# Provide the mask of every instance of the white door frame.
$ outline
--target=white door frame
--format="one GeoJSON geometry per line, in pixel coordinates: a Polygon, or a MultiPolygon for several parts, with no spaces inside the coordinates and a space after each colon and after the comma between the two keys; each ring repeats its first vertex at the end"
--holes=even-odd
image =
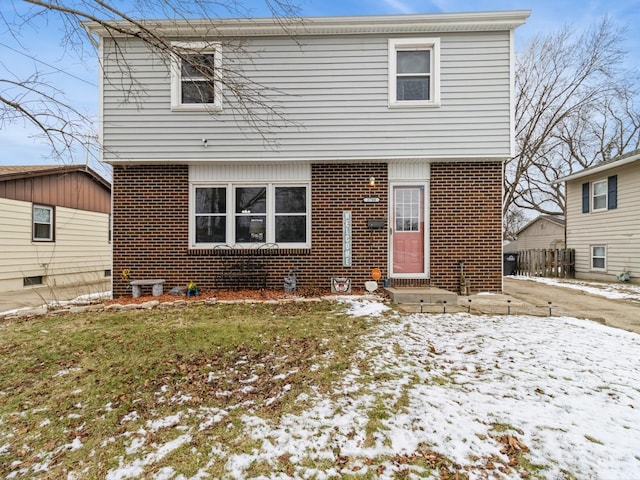
{"type": "Polygon", "coordinates": [[[426,279],[430,278],[430,273],[429,269],[430,265],[429,259],[430,257],[430,220],[429,199],[429,181],[394,180],[389,182],[388,198],[391,200],[388,203],[388,216],[389,220],[388,239],[388,266],[389,278],[403,278],[426,279]],[[423,187],[423,216],[424,226],[423,231],[424,253],[424,269],[423,273],[419,274],[414,273],[410,274],[397,274],[393,272],[393,232],[395,232],[395,200],[394,187],[410,187],[412,186],[423,187]]]}

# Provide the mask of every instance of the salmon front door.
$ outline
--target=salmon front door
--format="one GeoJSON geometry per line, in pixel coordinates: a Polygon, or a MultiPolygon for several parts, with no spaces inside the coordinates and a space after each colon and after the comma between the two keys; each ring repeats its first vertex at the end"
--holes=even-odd
{"type": "Polygon", "coordinates": [[[397,276],[403,276],[420,275],[425,273],[424,249],[425,243],[424,207],[424,186],[394,186],[393,191],[393,201],[392,244],[392,273],[397,276]]]}

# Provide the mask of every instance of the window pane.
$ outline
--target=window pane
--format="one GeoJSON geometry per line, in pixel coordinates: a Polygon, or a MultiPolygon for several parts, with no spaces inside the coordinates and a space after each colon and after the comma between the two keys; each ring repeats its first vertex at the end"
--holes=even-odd
{"type": "Polygon", "coordinates": [[[263,216],[240,216],[236,218],[236,243],[245,243],[266,242],[266,218],[263,216]]]}
{"type": "Polygon", "coordinates": [[[51,239],[51,228],[50,224],[44,224],[36,223],[34,226],[34,238],[39,239],[43,239],[47,240],[51,239]]]}
{"type": "Polygon", "coordinates": [[[182,82],[182,103],[215,103],[215,88],[213,83],[204,81],[195,81],[187,80],[182,82]]]}
{"type": "Polygon", "coordinates": [[[215,67],[215,55],[212,53],[208,54],[203,54],[185,55],[182,61],[182,78],[213,78],[215,67]]]}
{"type": "Polygon", "coordinates": [[[430,50],[419,50],[417,51],[397,51],[397,73],[403,74],[406,73],[430,73],[430,50]]]}
{"type": "Polygon", "coordinates": [[[275,192],[275,203],[276,213],[306,213],[306,187],[276,187],[275,192]]]}
{"type": "Polygon", "coordinates": [[[277,216],[275,227],[276,238],[275,239],[276,243],[302,243],[306,242],[306,216],[277,216]]]}
{"type": "Polygon", "coordinates": [[[596,210],[601,209],[605,209],[607,206],[606,201],[607,203],[606,195],[604,196],[600,196],[594,197],[593,202],[593,209],[596,210]]]}
{"type": "Polygon", "coordinates": [[[196,213],[200,214],[205,213],[209,213],[226,214],[226,188],[196,188],[196,213]]]}
{"type": "Polygon", "coordinates": [[[266,187],[242,187],[240,188],[236,188],[236,213],[243,213],[247,214],[254,213],[266,213],[266,187]]]}
{"type": "Polygon", "coordinates": [[[34,222],[43,223],[51,223],[51,211],[49,208],[35,207],[34,208],[34,222]]]}
{"type": "Polygon", "coordinates": [[[401,101],[420,100],[429,100],[429,77],[399,77],[397,80],[397,100],[401,101]]]}
{"type": "Polygon", "coordinates": [[[605,269],[605,259],[603,258],[593,258],[593,268],[605,269]]]}
{"type": "Polygon", "coordinates": [[[606,195],[607,191],[607,183],[606,181],[602,181],[600,182],[596,182],[592,185],[594,185],[594,196],[601,195],[606,195]]]}
{"type": "Polygon", "coordinates": [[[222,216],[198,216],[196,219],[196,243],[226,243],[226,217],[222,216]]]}
{"type": "Polygon", "coordinates": [[[595,257],[604,257],[605,255],[605,247],[603,246],[596,246],[594,247],[593,248],[593,254],[591,254],[595,257]]]}

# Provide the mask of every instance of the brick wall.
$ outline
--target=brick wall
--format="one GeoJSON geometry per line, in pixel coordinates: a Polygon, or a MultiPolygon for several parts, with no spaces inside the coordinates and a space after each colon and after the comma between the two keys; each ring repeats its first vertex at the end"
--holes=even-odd
{"type": "MultiPolygon", "coordinates": [[[[299,287],[330,288],[330,277],[341,276],[350,277],[354,287],[362,288],[364,281],[369,280],[371,269],[378,267],[386,277],[387,254],[386,235],[387,169],[385,164],[363,164],[357,165],[330,164],[312,166],[312,250],[282,250],[280,255],[264,257],[268,272],[267,284],[271,288],[282,289],[285,276],[295,267],[299,287]],[[352,210],[352,267],[342,267],[342,210],[352,210]],[[385,228],[373,231],[367,228],[367,219],[385,219],[385,228]],[[380,203],[363,203],[363,197],[378,196],[380,203]],[[376,178],[377,185],[373,190],[367,185],[370,175],[376,178]]],[[[179,165],[114,167],[113,178],[114,205],[113,216],[113,247],[114,297],[130,294],[129,284],[120,277],[124,269],[131,271],[131,278],[166,278],[165,290],[194,281],[203,289],[214,288],[224,259],[209,250],[188,251],[188,167],[179,165]]]]}
{"type": "Polygon", "coordinates": [[[450,163],[432,164],[430,189],[431,199],[431,285],[455,291],[459,291],[459,260],[465,260],[465,275],[470,282],[471,291],[501,292],[502,286],[502,162],[484,162],[480,163],[450,163]]]}
{"type": "MultiPolygon", "coordinates": [[[[269,288],[282,289],[284,277],[295,267],[299,287],[330,288],[330,277],[350,277],[354,287],[362,288],[373,268],[380,268],[383,278],[387,277],[388,185],[386,164],[336,164],[312,165],[312,248],[304,250],[282,250],[264,258],[268,273],[267,283],[269,288]],[[345,209],[352,211],[352,267],[342,267],[342,213],[345,209]],[[368,219],[384,219],[383,229],[368,229],[368,219]],[[364,203],[364,197],[379,197],[380,203],[364,203]],[[368,186],[369,176],[375,176],[377,186],[373,189],[368,186]]],[[[224,261],[219,254],[208,250],[188,251],[188,204],[189,198],[188,167],[180,165],[146,166],[114,166],[113,181],[114,202],[113,217],[113,267],[114,297],[130,294],[129,284],[120,278],[124,268],[130,270],[132,278],[166,278],[165,290],[194,281],[203,289],[214,289],[224,261]]],[[[430,204],[431,232],[431,285],[458,292],[459,260],[465,260],[465,270],[473,291],[500,292],[502,283],[501,232],[501,163],[478,163],[434,164],[431,168],[430,204]]],[[[393,285],[417,285],[430,283],[426,281],[396,280],[393,285]]]]}

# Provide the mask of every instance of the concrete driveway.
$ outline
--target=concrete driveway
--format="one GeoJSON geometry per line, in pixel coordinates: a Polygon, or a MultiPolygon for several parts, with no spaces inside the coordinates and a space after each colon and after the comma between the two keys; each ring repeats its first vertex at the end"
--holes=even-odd
{"type": "Polygon", "coordinates": [[[548,302],[552,302],[551,306],[553,315],[560,315],[593,320],[610,326],[634,332],[640,333],[640,303],[631,300],[611,299],[583,292],[575,289],[546,285],[538,282],[504,277],[504,294],[540,311],[548,310],[548,302]]]}

